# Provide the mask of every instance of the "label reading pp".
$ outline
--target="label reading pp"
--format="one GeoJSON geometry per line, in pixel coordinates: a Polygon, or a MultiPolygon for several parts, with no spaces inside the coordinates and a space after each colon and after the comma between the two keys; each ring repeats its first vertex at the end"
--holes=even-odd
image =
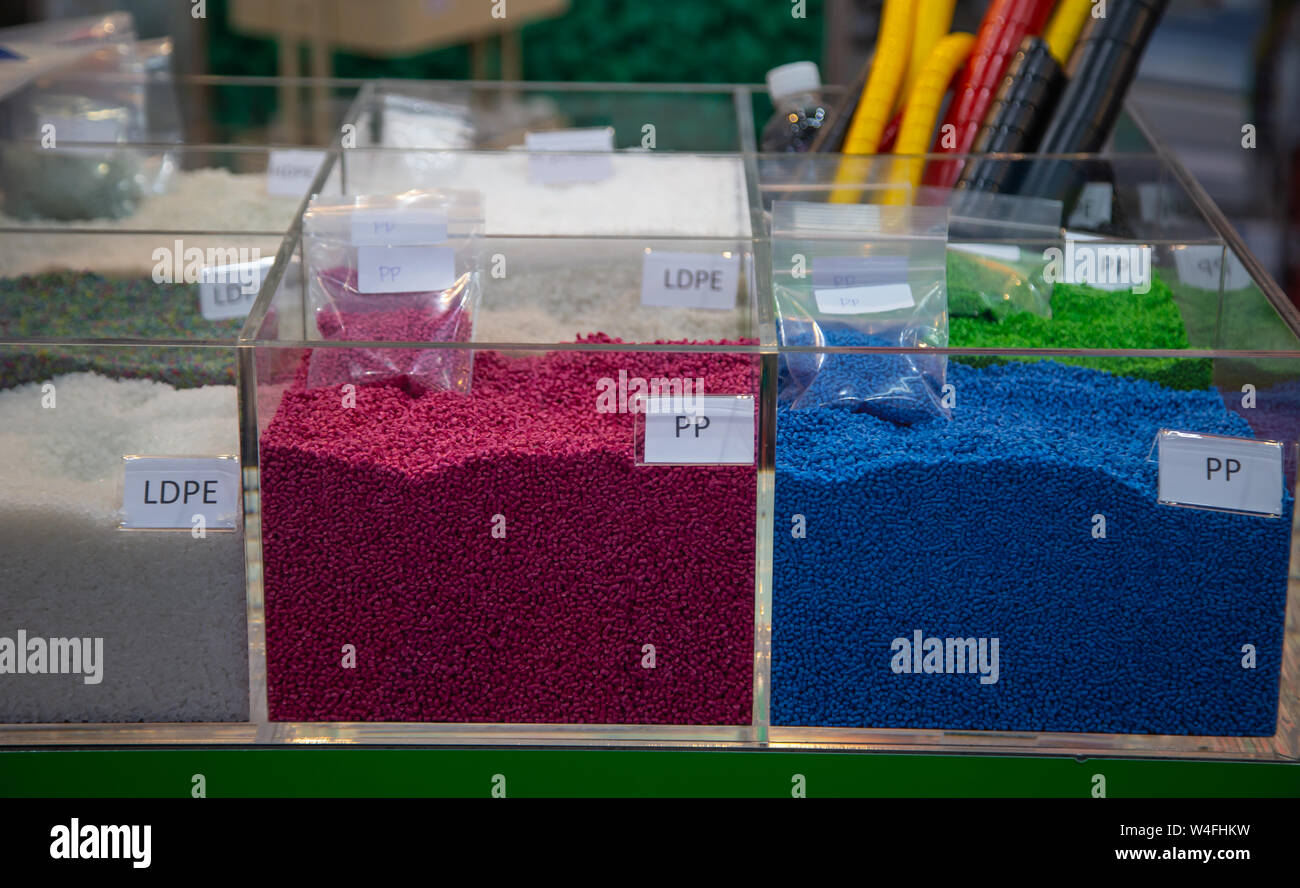
{"type": "Polygon", "coordinates": [[[1252,281],[1249,273],[1235,255],[1223,247],[1211,245],[1190,245],[1174,250],[1174,258],[1179,277],[1183,283],[1205,290],[1219,291],[1221,283],[1223,291],[1236,291],[1249,287],[1252,281]]]}
{"type": "Polygon", "coordinates": [[[739,253],[720,253],[659,252],[652,250],[644,255],[641,301],[644,306],[728,310],[735,308],[739,274],[739,253]]]}
{"type": "Polygon", "coordinates": [[[599,181],[610,177],[614,173],[610,153],[614,147],[614,130],[608,127],[593,127],[542,132],[529,132],[525,134],[525,147],[529,154],[530,178],[536,184],[564,184],[599,181]]]}
{"type": "Polygon", "coordinates": [[[267,172],[267,191],[269,195],[301,197],[307,193],[326,155],[323,151],[309,150],[273,149],[269,152],[267,172]]]}
{"type": "Polygon", "coordinates": [[[235,530],[240,506],[241,476],[238,459],[232,456],[208,457],[153,457],[128,455],[124,457],[125,472],[122,529],[192,530],[196,525],[196,517],[201,516],[206,530],[235,530]]]}
{"type": "Polygon", "coordinates": [[[439,244],[447,241],[447,214],[437,210],[386,210],[365,208],[354,210],[351,214],[351,242],[356,245],[410,245],[439,244]]]}
{"type": "Polygon", "coordinates": [[[814,260],[812,272],[814,295],[819,311],[825,314],[869,314],[889,312],[913,307],[915,303],[907,272],[907,261],[903,256],[883,257],[819,257],[814,260]]]}
{"type": "Polygon", "coordinates": [[[1158,499],[1163,504],[1188,506],[1277,517],[1282,513],[1283,469],[1282,444],[1278,442],[1162,430],[1158,434],[1159,485],[1158,499]]]}
{"type": "Polygon", "coordinates": [[[358,292],[370,294],[385,294],[445,290],[456,281],[454,250],[450,247],[422,246],[371,246],[357,246],[358,280],[358,292]]]}
{"type": "Polygon", "coordinates": [[[755,399],[751,396],[715,396],[673,397],[652,397],[644,401],[644,464],[710,465],[753,465],[755,457],[755,399]]]}

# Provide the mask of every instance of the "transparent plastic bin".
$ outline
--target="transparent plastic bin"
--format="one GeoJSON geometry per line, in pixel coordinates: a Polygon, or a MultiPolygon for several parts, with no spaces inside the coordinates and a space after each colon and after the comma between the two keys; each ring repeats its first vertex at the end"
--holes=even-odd
{"type": "Polygon", "coordinates": [[[212,317],[204,316],[200,284],[190,275],[190,261],[217,265],[274,256],[281,237],[273,233],[26,229],[0,233],[0,431],[8,456],[0,475],[0,618],[11,656],[29,657],[21,674],[11,660],[0,681],[0,733],[14,742],[28,732],[86,730],[85,725],[41,728],[40,723],[87,723],[113,735],[112,723],[246,723],[249,717],[247,606],[240,443],[237,335],[244,318],[221,319],[217,297],[238,293],[235,307],[257,291],[257,277],[214,280],[207,295],[212,317]],[[139,510],[178,500],[189,518],[156,523],[139,510]],[[137,458],[201,458],[202,462],[163,466],[137,458]],[[153,488],[129,485],[127,473],[153,488]],[[183,479],[203,481],[191,491],[183,479]]]}
{"type": "Polygon", "coordinates": [[[506,271],[485,275],[472,343],[325,340],[302,289],[281,288],[276,299],[248,321],[256,361],[262,600],[265,605],[267,712],[277,735],[379,738],[397,729],[348,722],[423,722],[404,729],[426,737],[570,735],[602,738],[754,740],[752,695],[758,470],[753,452],[760,381],[759,349],[753,329],[749,241],[738,239],[641,239],[487,238],[482,249],[506,271]],[[647,465],[638,395],[742,398],[751,411],[749,464],[647,465]],[[640,283],[649,255],[727,257],[737,273],[715,309],[643,306],[640,283]],[[381,349],[393,369],[441,361],[473,366],[470,392],[418,391],[400,370],[387,380],[353,385],[344,367],[352,355],[381,349]],[[338,381],[312,388],[311,379],[333,367],[338,381]]]}
{"type": "MultiPolygon", "coordinates": [[[[952,415],[905,423],[846,402],[805,407],[776,392],[772,584],[768,694],[771,745],[962,751],[1296,758],[1297,599],[1293,576],[1296,441],[1300,430],[1300,318],[1195,186],[1164,155],[1000,160],[1013,167],[1063,163],[1082,188],[1108,182],[1107,218],[1077,216],[1066,203],[1054,238],[951,224],[946,279],[949,302],[947,341],[924,349],[853,334],[842,315],[817,314],[817,341],[779,342],[782,388],[809,374],[825,392],[901,379],[940,356],[947,366],[927,379],[952,415]],[[1169,493],[1182,489],[1171,451],[1166,489],[1156,437],[1164,430],[1264,442],[1277,514],[1236,514],[1223,498],[1209,502],[1169,493]],[[1027,288],[1050,292],[1050,315],[991,309],[1027,288]]],[[[828,200],[832,179],[800,178],[796,161],[759,159],[776,199],[828,200]]],[[[870,257],[882,236],[868,233],[837,245],[870,257]]],[[[778,255],[773,241],[774,288],[792,273],[792,257],[778,255]]],[[[1226,478],[1202,453],[1212,481],[1226,478]]],[[[891,189],[882,175],[868,200],[891,189]]]]}
{"type": "MultiPolygon", "coordinates": [[[[267,173],[275,151],[236,146],[173,146],[167,153],[175,168],[164,192],[141,195],[132,211],[120,217],[63,221],[0,218],[0,348],[5,356],[2,386],[12,455],[4,471],[3,623],[44,639],[90,639],[104,650],[100,680],[78,683],[67,674],[6,675],[1,732],[41,733],[40,722],[81,722],[74,730],[203,736],[216,722],[248,726],[250,717],[247,594],[242,492],[238,334],[288,230],[301,212],[310,179],[293,193],[272,193],[267,173]],[[127,485],[128,466],[153,467],[135,457],[204,458],[208,462],[180,466],[221,484],[220,507],[198,526],[154,528],[126,508],[142,497],[127,485]]],[[[160,485],[183,475],[158,475],[142,496],[157,505],[160,485]]],[[[84,145],[45,148],[50,157],[79,157],[84,145]]]]}

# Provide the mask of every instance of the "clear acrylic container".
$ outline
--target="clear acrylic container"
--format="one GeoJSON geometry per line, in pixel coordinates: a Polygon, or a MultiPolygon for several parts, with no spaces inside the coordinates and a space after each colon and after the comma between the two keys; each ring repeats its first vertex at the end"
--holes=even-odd
{"type": "MultiPolygon", "coordinates": [[[[267,190],[268,149],[180,146],[170,149],[175,167],[164,192],[143,195],[119,218],[56,220],[0,217],[0,407],[9,457],[1,476],[0,620],[11,643],[34,656],[37,669],[5,673],[0,696],[0,732],[15,739],[82,730],[105,737],[154,729],[202,737],[212,723],[249,724],[247,593],[240,454],[238,333],[291,223],[301,211],[303,195],[272,195],[267,190]],[[157,467],[137,457],[205,458],[205,464],[181,466],[219,481],[219,502],[197,525],[157,527],[133,509],[143,497],[158,505],[160,485],[181,475],[155,475],[145,494],[128,485],[128,473],[157,467]],[[76,723],[44,729],[40,723],[76,723]]],[[[78,159],[81,146],[47,148],[50,157],[78,159]]]]}
{"type": "Polygon", "coordinates": [[[757,737],[752,701],[758,471],[754,445],[762,361],[754,327],[750,242],[742,238],[488,238],[472,342],[328,339],[334,315],[318,314],[305,288],[282,287],[250,317],[246,333],[258,366],[255,409],[259,476],[260,583],[265,619],[267,713],[274,736],[287,739],[621,739],[752,742],[757,737]],[[661,465],[637,398],[658,394],[744,401],[749,413],[749,463],[661,465]],[[710,308],[667,308],[643,304],[642,277],[652,262],[686,263],[681,254],[727,261],[731,268],[710,308]],[[423,389],[420,368],[473,368],[468,392],[423,389]]]}
{"type": "MultiPolygon", "coordinates": [[[[1003,160],[1009,167],[1064,163],[1084,196],[1057,212],[1060,228],[1050,239],[1025,215],[995,217],[979,200],[951,213],[945,277],[949,312],[946,335],[909,343],[906,333],[877,334],[883,315],[785,314],[777,396],[770,625],[762,647],[772,746],[1094,754],[1146,754],[1291,759],[1300,755],[1296,726],[1295,449],[1300,423],[1300,317],[1189,178],[1166,156],[1003,160]],[[1207,445],[1263,447],[1275,514],[1238,514],[1235,498],[1200,499],[1177,452],[1156,445],[1164,430],[1210,436],[1207,445]],[[923,418],[890,411],[880,393],[932,389],[936,408],[923,418]],[[1105,212],[1083,205],[1106,182],[1105,212]]],[[[770,284],[778,294],[792,285],[791,245],[821,255],[897,253],[907,238],[882,221],[875,233],[797,240],[773,233],[770,284]]],[[[795,161],[771,160],[772,198],[825,202],[834,179],[800,176],[795,161]]],[[[1226,455],[1198,455],[1208,480],[1227,482],[1226,455]]],[[[883,173],[865,195],[883,202],[895,188],[883,173]]],[[[922,190],[902,201],[928,202],[922,190]]]]}
{"type": "MultiPolygon", "coordinates": [[[[269,723],[265,690],[265,659],[261,620],[260,549],[249,558],[249,605],[256,618],[249,620],[249,655],[252,666],[252,694],[248,721],[198,725],[166,723],[159,718],[132,725],[90,724],[49,726],[13,724],[0,728],[0,736],[13,742],[64,743],[75,737],[82,742],[231,742],[319,737],[330,732],[330,727],[313,724],[301,731],[292,725],[269,723]]],[[[186,246],[193,242],[206,249],[199,227],[218,237],[218,244],[227,242],[231,232],[247,228],[246,214],[218,214],[216,220],[200,211],[202,227],[193,222],[195,213],[187,214],[185,222],[149,219],[147,201],[142,211],[106,225],[140,233],[132,248],[98,253],[97,259],[116,274],[151,269],[152,249],[172,242],[168,238],[186,227],[186,246]]],[[[314,81],[288,82],[272,79],[186,78],[191,90],[211,107],[226,98],[241,106],[261,106],[258,96],[268,100],[273,92],[280,96],[281,115],[286,105],[282,96],[295,90],[312,98],[309,108],[314,116],[326,104],[313,98],[320,95],[347,96],[347,89],[360,83],[341,81],[314,81]]],[[[632,102],[640,107],[656,107],[676,141],[675,148],[690,147],[682,125],[684,108],[694,115],[701,104],[692,93],[713,93],[712,102],[723,101],[728,114],[724,119],[711,112],[710,126],[697,131],[710,141],[704,148],[735,147],[739,139],[736,134],[734,113],[736,99],[729,91],[704,88],[644,90],[640,100],[632,102]]],[[[709,713],[699,708],[689,717],[698,720],[710,719],[715,723],[702,727],[662,724],[675,718],[663,711],[656,714],[652,695],[646,697],[637,716],[647,722],[659,720],[651,735],[694,738],[701,730],[714,739],[752,737],[753,731],[748,699],[735,687],[727,694],[728,702],[720,711],[709,713]]],[[[224,145],[221,149],[177,148],[171,144],[150,145],[130,144],[125,147],[149,158],[168,158],[179,152],[180,159],[174,164],[181,169],[204,169],[216,166],[235,172],[247,170],[261,177],[274,158],[264,149],[239,149],[224,145]]],[[[545,321],[547,325],[535,327],[529,336],[540,361],[545,350],[535,346],[556,339],[568,341],[582,325],[563,331],[560,319],[547,314],[554,306],[531,308],[521,303],[500,316],[485,314],[481,332],[485,335],[500,335],[502,339],[520,339],[517,329],[545,321]],[[492,317],[496,317],[497,334],[493,333],[492,317]]],[[[550,116],[551,126],[599,122],[590,116],[600,110],[621,107],[632,90],[622,87],[569,87],[557,85],[536,91],[539,100],[547,94],[558,95],[566,105],[563,117],[550,116]]],[[[68,248],[64,250],[41,246],[35,240],[14,251],[15,271],[24,272],[58,266],[71,260],[58,259],[86,250],[99,236],[99,224],[88,225],[70,222],[55,240],[68,248]],[[93,239],[85,243],[78,241],[81,236],[93,239]]],[[[229,130],[225,137],[237,142],[250,137],[288,146],[333,145],[336,150],[327,157],[325,169],[336,171],[343,167],[337,158],[349,132],[341,123],[324,139],[302,134],[303,128],[285,130],[273,127],[265,137],[252,134],[256,131],[229,130]]],[[[281,252],[284,263],[275,273],[273,287],[293,292],[299,287],[297,258],[285,243],[281,252]]],[[[238,378],[247,391],[241,401],[249,410],[255,399],[253,349],[245,349],[238,378]]],[[[742,218],[739,223],[715,226],[708,231],[730,235],[737,230],[745,232],[745,239],[732,238],[726,242],[737,246],[732,255],[747,255],[748,220],[742,218]]],[[[12,238],[39,237],[41,229],[53,227],[48,220],[34,221],[16,220],[10,224],[12,238]]],[[[566,251],[567,270],[548,266],[547,275],[582,279],[575,270],[584,260],[575,244],[566,251]]],[[[499,84],[468,84],[472,93],[486,98],[487,105],[500,105],[494,95],[522,92],[499,84]]],[[[539,261],[537,249],[521,254],[511,252],[511,261],[520,265],[511,271],[516,280],[529,280],[529,266],[539,261]]],[[[248,466],[255,466],[257,450],[256,425],[250,422],[244,429],[243,454],[248,466]]],[[[596,306],[596,313],[607,331],[616,320],[624,331],[636,330],[636,324],[628,328],[628,318],[596,306]]],[[[608,727],[604,736],[647,736],[638,726],[625,724],[608,727]]],[[[501,736],[492,729],[469,725],[456,728],[456,736],[501,736]]],[[[104,145],[88,142],[62,146],[59,150],[122,149],[121,144],[104,145]]],[[[618,260],[630,269],[641,262],[642,242],[618,260]]],[[[248,490],[244,503],[252,516],[258,516],[258,492],[255,485],[248,490]]],[[[561,727],[554,729],[554,736],[593,736],[588,728],[561,727]]],[[[366,725],[367,736],[382,737],[395,733],[388,725],[366,725]]],[[[709,321],[710,325],[729,331],[744,332],[743,323],[709,321]]],[[[438,736],[425,729],[411,733],[398,729],[395,737],[438,736]]],[[[745,184],[743,176],[735,176],[728,187],[743,195],[745,184]]],[[[635,287],[638,282],[624,281],[624,267],[610,272],[621,284],[635,287]]],[[[575,305],[565,322],[577,322],[585,310],[575,305]]],[[[533,736],[545,736],[549,729],[533,726],[526,732],[533,736]]],[[[752,638],[752,605],[745,613],[747,630],[752,638]]],[[[324,178],[318,178],[310,188],[315,191],[326,191],[324,178]]],[[[749,585],[747,594],[752,603],[753,564],[748,569],[749,585]]],[[[746,650],[746,672],[752,671],[752,646],[746,650]]],[[[274,201],[262,198],[255,209],[266,210],[274,201]]],[[[194,138],[199,129],[186,129],[186,138],[194,138]]],[[[531,271],[532,280],[541,280],[542,271],[531,271]]],[[[615,219],[615,210],[609,207],[605,218],[615,219]]],[[[682,346],[689,359],[696,348],[682,346]]],[[[743,355],[750,346],[735,346],[737,352],[743,355]]],[[[281,231],[277,209],[275,216],[275,231],[281,231]]],[[[290,216],[296,215],[302,207],[293,205],[290,216]]],[[[59,331],[58,341],[67,338],[67,331],[59,331]]],[[[591,305],[584,307],[589,317],[593,314],[591,305]]],[[[683,674],[677,667],[664,672],[683,674]]],[[[545,127],[545,122],[532,121],[534,126],[545,127]]],[[[622,717],[610,712],[605,718],[622,717]]],[[[728,160],[735,170],[736,158],[728,160]]],[[[544,257],[547,251],[544,246],[539,254],[544,257]]],[[[119,244],[129,239],[119,236],[119,244]]],[[[752,526],[748,527],[752,546],[752,526]]],[[[602,351],[593,345],[591,352],[602,351]]],[[[587,248],[594,242],[584,241],[587,248]]]]}
{"type": "MultiPolygon", "coordinates": [[[[236,341],[242,319],[206,319],[200,307],[200,285],[188,281],[175,251],[218,249],[231,256],[273,255],[278,237],[215,232],[148,234],[125,231],[82,232],[25,229],[0,235],[6,249],[0,263],[0,421],[8,457],[0,474],[0,620],[14,653],[32,657],[22,675],[9,668],[0,683],[0,734],[18,743],[39,726],[14,723],[247,722],[249,712],[246,600],[236,341]],[[215,482],[203,495],[214,507],[194,506],[200,521],[157,529],[133,510],[141,499],[153,504],[177,498],[159,495],[159,485],[189,474],[151,474],[153,490],[128,487],[128,465],[151,472],[158,464],[137,457],[203,458],[192,477],[215,482]]],[[[256,280],[231,280],[233,290],[256,292],[256,280]]]]}

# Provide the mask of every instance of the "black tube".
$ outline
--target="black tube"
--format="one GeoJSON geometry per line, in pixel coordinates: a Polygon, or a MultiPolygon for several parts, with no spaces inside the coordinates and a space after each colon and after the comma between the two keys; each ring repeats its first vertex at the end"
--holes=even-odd
{"type": "MultiPolygon", "coordinates": [[[[1010,65],[971,149],[972,154],[1011,154],[1032,152],[1037,147],[1065,83],[1064,72],[1051,54],[1047,44],[1041,37],[1032,35],[1025,38],[1010,65]]],[[[969,161],[955,187],[960,190],[999,192],[1014,190],[1023,165],[1003,160],[982,158],[969,161]]]]}
{"type": "MultiPolygon", "coordinates": [[[[1038,146],[1038,152],[1044,154],[1092,153],[1101,150],[1121,111],[1124,99],[1147,44],[1170,0],[1108,0],[1105,17],[1090,19],[1070,59],[1066,73],[1068,81],[1038,146]]],[[[1019,189],[1020,194],[1063,200],[1067,216],[1083,184],[1078,165],[1062,159],[1036,161],[1027,172],[1019,189]]]]}

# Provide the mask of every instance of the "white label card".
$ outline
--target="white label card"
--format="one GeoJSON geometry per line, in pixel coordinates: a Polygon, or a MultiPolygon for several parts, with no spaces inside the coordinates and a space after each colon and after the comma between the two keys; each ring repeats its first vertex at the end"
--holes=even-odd
{"type": "Polygon", "coordinates": [[[644,400],[644,464],[711,465],[753,465],[755,457],[755,399],[751,396],[696,396],[692,397],[657,397],[644,400]]]}
{"type": "Polygon", "coordinates": [[[901,256],[861,257],[816,257],[812,268],[814,295],[819,311],[825,314],[867,314],[888,312],[912,307],[916,304],[908,279],[908,264],[906,258],[901,256]]]}
{"type": "Polygon", "coordinates": [[[914,298],[909,283],[894,284],[824,290],[815,290],[815,296],[819,311],[826,314],[861,314],[889,312],[914,306],[914,298]]]}
{"type": "Polygon", "coordinates": [[[201,516],[205,530],[233,530],[237,527],[242,483],[238,459],[232,456],[212,457],[154,457],[129,455],[124,457],[125,471],[122,529],[193,530],[198,524],[196,517],[201,516]]]}
{"type": "Polygon", "coordinates": [[[1053,274],[1050,281],[1082,285],[1113,292],[1128,290],[1143,294],[1149,292],[1153,281],[1153,251],[1150,245],[1109,242],[1097,236],[1068,230],[1059,264],[1059,275],[1053,274]]]}
{"type": "Polygon", "coordinates": [[[1096,228],[1112,221],[1114,191],[1111,183],[1099,182],[1085,184],[1068,219],[1070,227],[1087,228],[1096,228]]]}
{"type": "Polygon", "coordinates": [[[447,242],[447,220],[445,212],[434,210],[360,208],[351,213],[351,240],[354,245],[405,245],[438,244],[447,242]]]}
{"type": "Polygon", "coordinates": [[[1163,503],[1278,517],[1282,511],[1283,474],[1282,443],[1166,430],[1161,430],[1158,435],[1159,487],[1158,500],[1163,503]]]}
{"type": "Polygon", "coordinates": [[[614,171],[610,154],[614,147],[614,131],[610,126],[540,132],[525,134],[525,147],[529,154],[530,176],[534,183],[547,185],[599,181],[610,177],[614,171]],[[596,152],[592,153],[568,153],[564,152],[596,152]]]}
{"type": "Polygon", "coordinates": [[[728,310],[735,308],[739,276],[739,253],[704,253],[651,251],[644,254],[641,301],[644,306],[728,310]]]}
{"type": "Polygon", "coordinates": [[[1196,288],[1218,292],[1222,282],[1223,291],[1233,291],[1245,289],[1251,285],[1251,278],[1249,273],[1233,253],[1225,248],[1212,245],[1192,245],[1174,250],[1174,257],[1180,281],[1196,288]],[[1226,273],[1224,267],[1225,257],[1227,262],[1226,273]]]}
{"type": "Polygon", "coordinates": [[[301,197],[307,193],[318,171],[326,156],[326,152],[316,150],[274,149],[269,152],[267,174],[267,191],[269,195],[301,197]]]}
{"type": "Polygon", "coordinates": [[[1137,190],[1139,209],[1143,221],[1156,222],[1165,218],[1169,215],[1167,196],[1168,192],[1160,183],[1149,182],[1138,184],[1137,190]]]}
{"type": "Polygon", "coordinates": [[[199,270],[198,287],[201,314],[207,320],[226,320],[246,317],[257,298],[263,278],[274,262],[274,257],[267,257],[260,260],[219,266],[205,266],[199,270]]]}
{"type": "Polygon", "coordinates": [[[445,290],[456,281],[454,248],[449,247],[404,245],[400,246],[357,246],[358,280],[358,292],[370,294],[382,294],[445,290]]]}

